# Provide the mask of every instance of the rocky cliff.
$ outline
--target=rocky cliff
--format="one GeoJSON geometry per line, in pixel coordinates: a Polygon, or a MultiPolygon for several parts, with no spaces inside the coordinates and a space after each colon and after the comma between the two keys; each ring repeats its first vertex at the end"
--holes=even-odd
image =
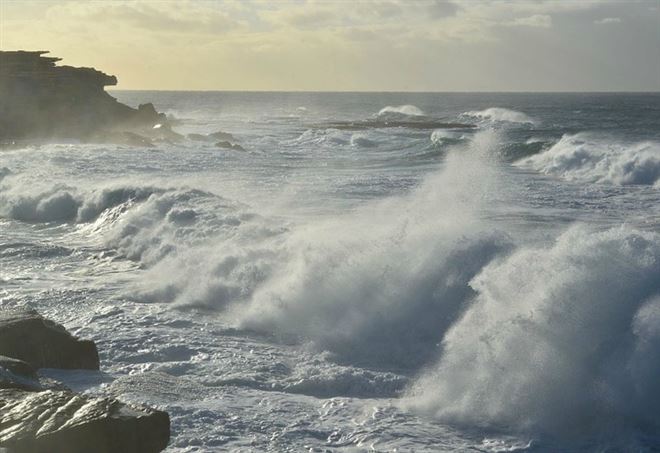
{"type": "Polygon", "coordinates": [[[105,87],[117,85],[117,78],[94,69],[57,65],[59,58],[45,56],[48,51],[0,51],[0,140],[59,139],[75,139],[85,141],[116,141],[132,134],[143,134],[151,138],[155,129],[160,136],[171,131],[165,115],[157,112],[152,104],[141,105],[136,109],[120,103],[105,91],[105,87]]]}

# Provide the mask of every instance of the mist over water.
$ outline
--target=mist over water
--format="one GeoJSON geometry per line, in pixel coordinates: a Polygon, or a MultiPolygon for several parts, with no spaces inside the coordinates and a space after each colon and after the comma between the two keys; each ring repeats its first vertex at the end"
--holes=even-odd
{"type": "Polygon", "coordinates": [[[188,141],[142,148],[103,145],[45,144],[0,152],[1,306],[30,305],[98,343],[106,375],[63,376],[62,380],[81,389],[164,407],[173,417],[172,451],[217,451],[240,448],[273,451],[309,449],[426,451],[472,449],[488,451],[655,448],[658,444],[660,279],[659,102],[658,95],[514,95],[117,92],[120,100],[134,105],[148,100],[179,120],[181,133],[229,132],[245,151],[216,148],[213,142],[188,141]],[[403,119],[428,125],[467,123],[475,128],[389,126],[386,122],[403,119]],[[350,122],[360,124],[360,130],[342,127],[350,122]]]}

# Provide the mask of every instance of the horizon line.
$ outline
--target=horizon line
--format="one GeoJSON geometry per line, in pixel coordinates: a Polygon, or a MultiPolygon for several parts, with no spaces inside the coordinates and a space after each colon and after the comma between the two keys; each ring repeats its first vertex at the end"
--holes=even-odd
{"type": "Polygon", "coordinates": [[[344,93],[349,94],[353,94],[357,93],[362,94],[660,94],[660,90],[590,90],[580,91],[576,90],[560,91],[547,90],[531,91],[483,91],[479,90],[469,91],[407,91],[387,90],[383,91],[371,90],[253,90],[249,89],[245,90],[235,89],[157,89],[135,88],[106,88],[106,91],[127,91],[176,92],[189,92],[194,93],[213,92],[236,93],[309,93],[338,94],[344,93]]]}

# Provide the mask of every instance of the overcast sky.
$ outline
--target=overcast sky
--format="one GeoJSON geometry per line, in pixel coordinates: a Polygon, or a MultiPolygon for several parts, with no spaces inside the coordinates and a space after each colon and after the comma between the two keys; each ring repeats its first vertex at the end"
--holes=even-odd
{"type": "Polygon", "coordinates": [[[398,91],[660,91],[660,0],[617,1],[597,0],[502,0],[498,1],[456,0],[241,1],[237,0],[127,1],[58,1],[0,0],[0,47],[4,50],[45,49],[64,59],[63,64],[94,67],[118,76],[121,89],[398,91]]]}

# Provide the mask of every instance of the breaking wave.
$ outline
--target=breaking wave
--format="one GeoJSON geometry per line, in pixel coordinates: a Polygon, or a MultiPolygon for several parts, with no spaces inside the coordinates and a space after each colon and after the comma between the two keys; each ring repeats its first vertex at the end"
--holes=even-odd
{"type": "Polygon", "coordinates": [[[144,300],[168,300],[180,307],[193,306],[223,311],[241,327],[276,335],[310,341],[318,347],[335,353],[340,361],[391,366],[418,367],[436,355],[444,332],[460,314],[473,293],[468,283],[490,260],[511,249],[511,239],[482,222],[479,215],[484,193],[492,191],[497,179],[488,157],[497,142],[496,134],[489,131],[478,133],[468,147],[448,155],[445,171],[430,178],[412,193],[366,206],[359,211],[334,219],[282,229],[243,229],[228,240],[219,240],[170,256],[151,269],[139,296],[144,300]],[[481,185],[470,184],[476,177],[481,185]]]}
{"type": "Polygon", "coordinates": [[[522,248],[507,258],[490,264],[471,281],[470,285],[477,295],[474,302],[443,339],[443,357],[417,383],[411,392],[411,405],[446,420],[494,426],[506,426],[569,435],[593,434],[593,430],[605,430],[630,424],[657,429],[660,425],[657,408],[660,403],[660,291],[660,235],[623,227],[595,233],[584,227],[573,227],[560,236],[554,244],[539,248],[522,248]]]}
{"type": "Polygon", "coordinates": [[[623,143],[598,137],[588,133],[580,133],[575,135],[564,135],[554,146],[543,152],[518,162],[518,165],[530,167],[542,173],[576,181],[622,185],[638,184],[643,185],[660,185],[660,143],[651,141],[632,143],[623,143]]]}
{"type": "Polygon", "coordinates": [[[383,108],[378,112],[378,116],[388,116],[392,115],[405,116],[426,116],[425,112],[416,106],[412,105],[402,105],[398,106],[387,106],[383,108]]]}
{"type": "Polygon", "coordinates": [[[484,121],[493,122],[503,122],[525,124],[534,124],[537,122],[525,113],[504,108],[493,107],[478,111],[471,111],[465,112],[461,115],[464,116],[469,117],[484,121]]]}
{"type": "Polygon", "coordinates": [[[35,189],[29,188],[20,184],[12,187],[4,187],[0,195],[0,216],[26,222],[36,223],[59,222],[72,222],[79,223],[92,221],[106,210],[128,202],[139,201],[143,200],[160,190],[150,187],[126,187],[108,188],[87,193],[79,193],[75,188],[60,184],[49,188],[35,189]]]}
{"type": "Polygon", "coordinates": [[[60,185],[45,189],[33,189],[35,193],[30,193],[30,189],[19,183],[15,186],[4,186],[0,196],[0,215],[6,218],[33,223],[75,223],[82,235],[96,239],[101,246],[116,250],[121,256],[150,266],[180,248],[188,248],[219,234],[231,235],[236,228],[254,217],[244,206],[211,193],[188,188],[163,188],[152,186],[133,186],[129,184],[86,190],[60,185]]]}

